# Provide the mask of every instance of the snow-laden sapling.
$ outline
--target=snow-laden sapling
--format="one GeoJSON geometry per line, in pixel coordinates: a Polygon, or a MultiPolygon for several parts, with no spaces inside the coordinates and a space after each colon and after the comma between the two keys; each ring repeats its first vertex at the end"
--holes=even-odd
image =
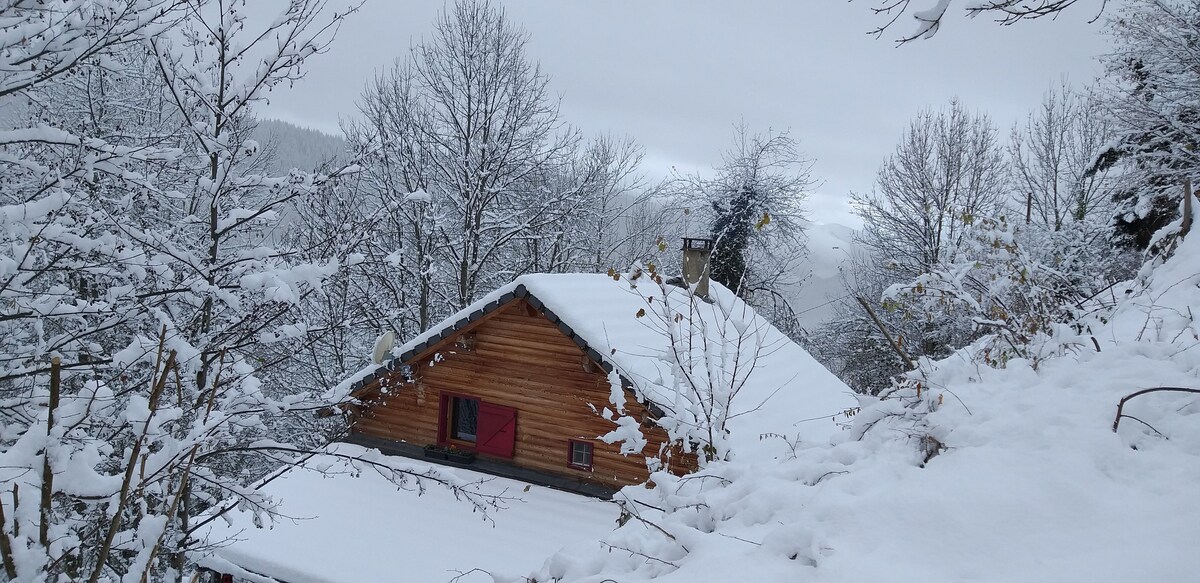
{"type": "Polygon", "coordinates": [[[695,452],[701,465],[730,457],[728,421],[748,411],[736,407],[737,396],[751,379],[759,358],[777,348],[768,337],[769,323],[727,289],[714,283],[713,292],[707,298],[696,295],[695,284],[687,285],[665,279],[651,262],[645,266],[637,265],[628,273],[611,272],[615,283],[639,298],[644,307],[631,314],[625,325],[647,327],[661,340],[655,347],[612,347],[616,350],[648,350],[658,364],[654,378],[644,371],[614,370],[610,376],[612,408],[602,413],[619,426],[601,439],[610,443],[621,442],[624,448],[639,451],[645,440],[640,431],[640,421],[624,414],[625,389],[633,390],[638,401],[652,403],[663,412],[652,422],[667,431],[670,443],[678,443],[684,452],[695,452]]]}

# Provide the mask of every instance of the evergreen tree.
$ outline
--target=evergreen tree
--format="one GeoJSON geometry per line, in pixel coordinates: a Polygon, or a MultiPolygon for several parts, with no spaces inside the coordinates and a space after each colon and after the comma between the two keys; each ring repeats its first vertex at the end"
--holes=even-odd
{"type": "Polygon", "coordinates": [[[712,200],[712,205],[715,215],[712,225],[712,234],[715,244],[710,265],[710,274],[712,279],[733,290],[742,293],[741,284],[746,274],[746,255],[752,239],[756,219],[765,213],[761,199],[757,195],[752,185],[743,185],[728,198],[712,200]]]}
{"type": "Polygon", "coordinates": [[[707,220],[715,243],[710,270],[711,277],[749,301],[754,296],[774,296],[790,282],[786,278],[793,273],[804,253],[802,202],[812,182],[809,172],[810,163],[800,155],[796,143],[787,133],[750,135],[744,126],[738,126],[733,147],[723,155],[723,164],[715,170],[715,178],[692,177],[684,180],[684,188],[693,196],[699,196],[711,213],[707,220]]]}

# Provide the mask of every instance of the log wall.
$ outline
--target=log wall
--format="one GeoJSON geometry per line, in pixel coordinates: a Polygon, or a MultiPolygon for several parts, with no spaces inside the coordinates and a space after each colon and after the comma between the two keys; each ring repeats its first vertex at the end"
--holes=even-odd
{"type": "MultiPolygon", "coordinates": [[[[423,445],[438,442],[440,396],[443,392],[472,397],[517,409],[515,456],[505,463],[576,478],[615,488],[647,480],[645,457],[657,455],[668,436],[660,427],[643,424],[642,431],[649,443],[641,455],[621,456],[618,444],[606,444],[598,439],[616,426],[595,412],[609,405],[610,386],[603,368],[587,359],[582,350],[525,300],[517,298],[409,361],[414,382],[405,383],[399,372],[386,379],[383,391],[378,380],[358,393],[370,404],[355,417],[352,431],[380,438],[423,445]],[[571,467],[568,463],[569,439],[593,443],[593,463],[591,471],[571,467]],[[468,350],[455,343],[462,334],[474,334],[474,346],[468,350]]],[[[680,474],[695,466],[695,456],[672,449],[669,469],[680,474]]],[[[645,407],[626,392],[626,415],[645,416],[645,407]]]]}

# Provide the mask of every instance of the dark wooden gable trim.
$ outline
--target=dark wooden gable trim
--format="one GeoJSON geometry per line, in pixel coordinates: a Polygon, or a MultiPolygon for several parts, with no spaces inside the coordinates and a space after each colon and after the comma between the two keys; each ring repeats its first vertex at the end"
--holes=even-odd
{"type": "MultiPolygon", "coordinates": [[[[435,334],[412,348],[382,364],[372,372],[352,385],[350,391],[351,397],[358,397],[368,389],[377,381],[381,381],[400,370],[404,366],[428,357],[450,343],[460,333],[468,331],[484,323],[491,315],[498,314],[511,303],[523,299],[537,310],[583,351],[586,356],[601,366],[606,373],[610,373],[614,366],[602,353],[589,346],[586,339],[576,333],[572,327],[531,293],[527,289],[523,284],[519,284],[511,291],[456,321],[446,320],[442,322],[442,328],[435,334]]],[[[622,385],[627,390],[632,390],[632,383],[621,374],[622,385]]]]}

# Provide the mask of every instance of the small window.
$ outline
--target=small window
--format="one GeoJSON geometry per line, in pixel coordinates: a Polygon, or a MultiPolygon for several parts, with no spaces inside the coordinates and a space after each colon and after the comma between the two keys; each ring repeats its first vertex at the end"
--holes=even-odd
{"type": "Polygon", "coordinates": [[[476,439],[478,420],[479,400],[461,397],[452,397],[450,412],[450,438],[463,441],[474,443],[476,439]]]}
{"type": "Polygon", "coordinates": [[[571,440],[569,443],[569,454],[568,461],[570,466],[581,469],[591,470],[593,462],[593,444],[589,442],[571,440]]]}

